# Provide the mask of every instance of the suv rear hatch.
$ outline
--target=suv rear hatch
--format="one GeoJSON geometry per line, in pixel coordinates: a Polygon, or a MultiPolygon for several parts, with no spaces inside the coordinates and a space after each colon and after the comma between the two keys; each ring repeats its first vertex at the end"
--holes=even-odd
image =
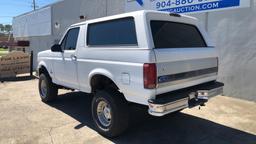
{"type": "Polygon", "coordinates": [[[152,45],[154,49],[156,59],[157,75],[157,86],[156,93],[157,95],[180,89],[189,87],[215,80],[217,79],[218,65],[218,60],[217,56],[216,51],[207,40],[207,36],[205,32],[199,29],[196,19],[185,16],[173,15],[154,13],[149,13],[147,16],[149,27],[151,31],[152,41],[153,39],[152,45]]]}

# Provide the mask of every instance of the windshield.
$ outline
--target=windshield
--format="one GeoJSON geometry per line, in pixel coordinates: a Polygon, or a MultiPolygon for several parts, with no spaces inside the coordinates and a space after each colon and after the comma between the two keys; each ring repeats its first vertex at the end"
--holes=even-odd
{"type": "Polygon", "coordinates": [[[184,48],[207,47],[207,46],[200,32],[197,27],[193,25],[180,23],[165,21],[154,21],[154,20],[150,22],[152,34],[154,42],[155,48],[184,48]]]}

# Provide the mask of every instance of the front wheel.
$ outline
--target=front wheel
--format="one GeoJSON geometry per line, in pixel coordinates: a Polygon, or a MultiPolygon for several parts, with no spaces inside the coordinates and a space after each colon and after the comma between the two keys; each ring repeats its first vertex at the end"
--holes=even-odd
{"type": "Polygon", "coordinates": [[[127,103],[123,97],[121,93],[116,90],[113,90],[110,89],[106,90],[98,90],[94,93],[94,97],[92,101],[92,116],[98,132],[104,136],[109,137],[114,137],[119,135],[124,132],[127,128],[129,124],[129,113],[127,103]]]}
{"type": "Polygon", "coordinates": [[[49,102],[55,99],[56,99],[58,93],[58,89],[52,82],[51,78],[47,75],[43,73],[44,74],[40,74],[39,79],[39,93],[42,101],[45,102],[49,102]]]}

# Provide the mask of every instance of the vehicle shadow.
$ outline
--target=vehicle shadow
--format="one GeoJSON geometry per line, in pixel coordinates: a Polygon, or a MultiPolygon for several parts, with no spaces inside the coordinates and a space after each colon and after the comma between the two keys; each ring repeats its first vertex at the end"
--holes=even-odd
{"type": "Polygon", "coordinates": [[[0,78],[0,83],[9,82],[16,82],[23,81],[27,81],[32,80],[37,78],[34,76],[18,76],[20,77],[16,77],[4,78],[0,78]]]}
{"type": "MultiPolygon", "coordinates": [[[[149,144],[154,143],[162,143],[193,144],[256,144],[256,135],[254,135],[235,129],[204,119],[190,115],[182,113],[178,113],[172,114],[162,117],[153,117],[148,115],[144,108],[134,107],[131,109],[132,117],[132,122],[129,130],[119,137],[110,140],[115,143],[145,143],[149,144]]],[[[75,119],[81,123],[80,125],[73,127],[76,129],[86,126],[95,129],[90,113],[91,109],[91,103],[92,97],[86,94],[78,92],[74,92],[61,95],[58,100],[49,104],[51,106],[67,114],[75,119]]]]}

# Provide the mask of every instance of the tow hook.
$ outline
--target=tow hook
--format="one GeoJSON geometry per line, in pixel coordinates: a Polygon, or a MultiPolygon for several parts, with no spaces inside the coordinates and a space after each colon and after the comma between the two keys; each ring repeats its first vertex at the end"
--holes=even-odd
{"type": "Polygon", "coordinates": [[[201,103],[203,104],[200,104],[198,109],[201,110],[201,106],[202,107],[206,106],[205,103],[201,103]]]}

